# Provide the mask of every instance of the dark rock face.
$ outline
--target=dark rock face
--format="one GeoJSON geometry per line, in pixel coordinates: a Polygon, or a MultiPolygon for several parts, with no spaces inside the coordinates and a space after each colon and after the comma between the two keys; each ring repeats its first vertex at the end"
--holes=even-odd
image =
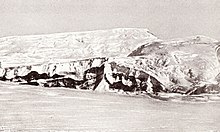
{"type": "Polygon", "coordinates": [[[12,67],[3,69],[3,74],[0,79],[3,81],[7,81],[7,80],[16,82],[20,82],[22,84],[36,85],[37,86],[39,85],[47,87],[63,87],[74,88],[78,87],[82,89],[90,89],[89,87],[94,90],[96,90],[95,89],[102,79],[104,71],[104,66],[103,64],[106,60],[106,58],[91,58],[93,59],[88,59],[76,61],[68,63],[58,64],[39,65],[27,66],[12,67]],[[95,75],[94,82],[92,82],[93,80],[89,78],[86,78],[87,74],[93,74],[95,75]],[[19,74],[26,72],[28,73],[25,75],[21,75],[19,74]],[[86,84],[89,80],[91,84],[86,84]],[[65,71],[60,71],[60,69],[63,70],[68,69],[65,71]],[[43,74],[42,71],[46,71],[43,74]],[[94,67],[96,64],[97,66],[98,67],[94,67]],[[38,70],[36,71],[31,71],[33,70],[38,70]],[[70,70],[73,69],[73,71],[70,70]]]}
{"type": "Polygon", "coordinates": [[[103,63],[100,67],[93,67],[89,69],[84,72],[84,77],[83,77],[87,84],[83,86],[83,89],[90,89],[95,90],[103,78],[104,73],[104,69],[105,67],[103,63]],[[90,80],[94,80],[92,83],[91,81],[89,85],[88,81],[90,80]],[[91,77],[92,74],[92,79],[91,77]]]}
{"type": "Polygon", "coordinates": [[[23,79],[29,83],[30,82],[33,80],[45,79],[49,79],[49,77],[46,73],[40,74],[36,71],[32,71],[25,76],[16,76],[15,79],[19,78],[23,79]]]}
{"type": "MultiPolygon", "coordinates": [[[[57,68],[59,68],[59,65],[50,65],[52,66],[47,69],[51,69],[52,72],[44,73],[40,73],[37,71],[30,71],[32,70],[34,66],[28,67],[28,70],[30,70],[27,75],[22,76],[18,76],[17,72],[13,72],[15,71],[14,69],[19,69],[17,68],[12,68],[10,69],[14,71],[9,72],[14,76],[11,76],[12,81],[20,82],[20,84],[26,84],[38,86],[38,85],[46,87],[65,87],[77,89],[96,90],[96,89],[100,84],[102,88],[102,84],[99,83],[102,81],[108,82],[110,91],[111,90],[118,89],[118,90],[122,90],[125,92],[133,92],[142,91],[146,92],[148,87],[149,83],[152,85],[152,92],[154,93],[161,92],[163,88],[158,80],[143,71],[139,71],[139,76],[135,75],[138,70],[133,69],[125,66],[121,66],[114,62],[110,62],[111,68],[111,73],[106,72],[105,70],[106,68],[104,63],[110,63],[106,61],[109,59],[104,59],[100,61],[101,65],[95,67],[91,67],[92,66],[91,62],[95,61],[94,60],[90,60],[88,64],[90,67],[81,73],[72,72],[70,71],[62,72],[62,74],[60,74],[56,73],[57,68]],[[68,76],[72,75],[76,76],[76,74],[81,74],[83,75],[82,79],[75,79],[68,76]],[[109,74],[114,81],[113,82],[109,82],[105,75],[109,74]],[[112,74],[113,70],[116,70],[116,72],[112,74]],[[55,72],[54,74],[51,73],[55,72]]],[[[5,74],[1,79],[2,80],[7,80],[6,76],[4,76],[9,74],[8,70],[5,74]]],[[[81,66],[84,65],[84,59],[83,61],[78,63],[80,67],[81,66]]]]}
{"type": "MultiPolygon", "coordinates": [[[[166,91],[160,82],[155,78],[142,70],[136,69],[134,67],[130,67],[122,65],[122,64],[120,65],[116,62],[115,61],[111,61],[113,62],[110,62],[111,68],[113,72],[114,73],[108,73],[106,72],[104,76],[105,81],[109,84],[109,88],[112,89],[122,90],[126,92],[151,92],[157,94],[155,93],[162,92],[166,92],[166,91]],[[108,78],[106,75],[106,74],[110,75],[108,78]],[[114,81],[110,82],[110,79],[114,81]]],[[[117,59],[115,60],[117,61],[117,59]]]]}
{"type": "Polygon", "coordinates": [[[66,75],[62,75],[54,74],[52,77],[53,79],[60,78],[64,77],[66,75]]]}

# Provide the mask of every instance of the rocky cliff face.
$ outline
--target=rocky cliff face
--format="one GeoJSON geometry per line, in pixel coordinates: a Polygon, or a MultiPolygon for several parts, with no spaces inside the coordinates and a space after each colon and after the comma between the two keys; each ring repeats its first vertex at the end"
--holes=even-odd
{"type": "Polygon", "coordinates": [[[16,37],[8,37],[0,39],[2,56],[1,58],[4,68],[1,68],[0,75],[0,80],[6,80],[24,82],[30,84],[46,86],[60,86],[83,89],[90,89],[99,91],[120,90],[132,92],[136,91],[157,93],[160,92],[176,92],[184,94],[192,94],[218,92],[220,91],[219,82],[220,78],[219,53],[219,41],[203,36],[198,36],[181,39],[163,41],[158,39],[147,30],[143,29],[113,29],[113,30],[76,33],[70,33],[47,35],[16,37]]]}
{"type": "Polygon", "coordinates": [[[31,72],[31,71],[35,71],[40,74],[46,73],[49,77],[52,77],[54,74],[63,75],[67,77],[70,77],[74,79],[79,80],[83,79],[83,73],[87,70],[93,67],[98,67],[102,65],[106,60],[106,58],[89,58],[91,59],[86,59],[68,62],[46,63],[33,65],[23,66],[9,67],[1,69],[1,73],[0,75],[1,77],[4,76],[9,80],[14,78],[17,76],[24,76],[31,72]]]}
{"type": "Polygon", "coordinates": [[[22,84],[39,85],[47,87],[60,87],[60,86],[72,88],[86,89],[90,89],[103,92],[104,91],[114,90],[117,89],[118,91],[122,90],[126,92],[145,91],[147,90],[145,84],[145,90],[142,89],[142,84],[147,83],[151,83],[147,81],[150,79],[152,86],[159,87],[163,90],[162,84],[158,80],[154,75],[139,68],[134,65],[136,61],[135,59],[129,57],[117,58],[93,58],[81,60],[73,61],[66,63],[54,63],[33,65],[27,66],[9,67],[1,69],[0,79],[4,81],[8,81],[19,82],[22,84]],[[136,81],[139,80],[139,82],[136,81]]]}

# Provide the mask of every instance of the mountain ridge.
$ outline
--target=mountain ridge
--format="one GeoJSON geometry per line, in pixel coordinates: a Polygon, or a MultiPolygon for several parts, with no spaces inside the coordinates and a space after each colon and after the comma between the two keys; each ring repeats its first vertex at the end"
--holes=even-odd
{"type": "Polygon", "coordinates": [[[0,39],[6,38],[21,37],[36,37],[41,36],[56,35],[71,34],[75,34],[86,33],[99,32],[103,32],[113,30],[117,31],[115,30],[130,30],[134,29],[135,31],[135,29],[140,30],[145,30],[145,31],[150,33],[155,36],[153,33],[151,33],[149,29],[145,28],[110,28],[108,29],[99,29],[95,30],[81,31],[77,31],[63,32],[47,33],[43,34],[45,33],[41,34],[36,34],[30,35],[32,34],[18,35],[12,35],[0,37],[0,39]]]}
{"type": "MultiPolygon", "coordinates": [[[[76,79],[85,81],[88,73],[88,77],[92,80],[89,76],[95,74],[97,78],[93,90],[102,82],[99,86],[108,88],[108,84],[113,86],[113,83],[106,84],[107,80],[114,80],[113,74],[126,77],[133,77],[135,80],[139,78],[146,83],[152,83],[155,91],[174,91],[186,94],[194,93],[194,88],[197,87],[202,90],[197,93],[206,93],[209,88],[212,93],[214,88],[214,87],[219,88],[219,76],[220,70],[219,57],[220,59],[219,41],[202,35],[198,35],[184,38],[180,38],[168,40],[160,40],[146,29],[139,29],[133,28],[125,29],[119,28],[121,29],[103,30],[99,31],[53,34],[45,35],[13,37],[0,39],[0,52],[2,55],[0,59],[11,67],[5,67],[2,78],[11,79],[16,79],[17,76],[24,75],[26,79],[31,79],[32,74],[44,74],[48,79],[52,75],[66,74],[64,76],[68,77],[71,72],[76,79]],[[105,75],[109,75],[106,80],[102,77],[105,75]],[[43,65],[34,65],[31,63],[39,63],[43,65]],[[12,67],[13,64],[19,65],[16,67],[12,67]],[[60,63],[63,61],[68,63],[60,63]],[[109,69],[105,67],[109,65],[109,69]],[[27,76],[23,74],[27,72],[27,76]],[[89,73],[93,71],[94,73],[89,73]]],[[[124,90],[128,90],[132,91],[130,84],[126,80],[119,85],[124,86],[124,90]]],[[[61,81],[71,81],[67,77],[61,81]]]]}
{"type": "Polygon", "coordinates": [[[6,37],[0,38],[0,52],[2,55],[0,59],[2,60],[4,64],[13,65],[15,64],[18,65],[22,63],[32,64],[32,62],[37,63],[51,61],[55,61],[60,59],[73,60],[98,57],[105,57],[126,56],[133,50],[137,47],[147,42],[158,40],[158,38],[151,33],[148,29],[134,28],[115,28],[117,29],[102,30],[82,32],[76,32],[60,33],[39,35],[13,36],[6,37]]]}

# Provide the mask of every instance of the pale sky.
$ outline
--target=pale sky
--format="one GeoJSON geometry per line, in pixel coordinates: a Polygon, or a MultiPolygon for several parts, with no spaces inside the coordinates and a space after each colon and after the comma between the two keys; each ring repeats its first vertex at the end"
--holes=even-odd
{"type": "Polygon", "coordinates": [[[179,37],[183,37],[195,35],[205,35],[220,40],[220,0],[0,0],[0,37],[7,36],[16,35],[39,34],[63,32],[83,31],[90,30],[98,30],[102,29],[134,27],[144,28],[148,29],[162,39],[170,39],[179,37]]]}

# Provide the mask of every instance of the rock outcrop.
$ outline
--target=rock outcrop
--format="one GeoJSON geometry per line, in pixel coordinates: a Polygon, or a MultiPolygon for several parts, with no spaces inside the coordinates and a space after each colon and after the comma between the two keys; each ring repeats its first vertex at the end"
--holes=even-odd
{"type": "Polygon", "coordinates": [[[100,92],[113,90],[117,91],[147,93],[152,93],[156,95],[160,92],[167,93],[177,93],[190,95],[194,94],[209,93],[220,93],[220,68],[219,64],[220,60],[220,43],[216,40],[202,36],[189,37],[189,38],[164,41],[160,40],[147,30],[139,29],[116,29],[112,30],[77,33],[71,33],[47,35],[16,37],[8,37],[0,39],[2,57],[4,67],[0,68],[0,80],[7,81],[15,81],[23,84],[38,85],[46,87],[65,87],[79,89],[95,90],[100,92]],[[30,61],[34,63],[23,64],[25,56],[30,61]],[[14,60],[20,57],[19,64],[14,60]],[[13,62],[12,66],[8,67],[6,66],[13,62]],[[6,59],[9,63],[5,65],[6,59]],[[39,60],[42,63],[36,64],[39,60]],[[11,48],[9,51],[9,44],[11,48]]]}
{"type": "MultiPolygon", "coordinates": [[[[45,87],[65,87],[77,89],[82,89],[93,90],[101,92],[112,90],[115,90],[127,92],[134,92],[139,91],[146,92],[146,90],[150,88],[152,92],[156,93],[157,92],[164,91],[165,89],[159,81],[154,77],[150,74],[136,68],[130,65],[123,65],[126,63],[119,64],[120,60],[125,60],[125,58],[94,58],[92,59],[80,60],[67,63],[54,63],[37,65],[25,66],[11,67],[2,69],[1,80],[5,81],[9,81],[18,82],[21,84],[39,85],[45,87]]],[[[132,59],[131,57],[126,59],[132,59]]]]}
{"type": "Polygon", "coordinates": [[[206,85],[219,85],[219,80],[217,79],[219,75],[220,70],[219,59],[219,45],[220,43],[216,40],[211,39],[203,36],[197,36],[190,38],[173,40],[169,41],[164,41],[149,43],[141,46],[132,52],[129,56],[135,58],[136,62],[135,66],[145,70],[145,71],[150,72],[155,75],[158,80],[167,88],[171,90],[182,89],[187,90],[191,89],[195,87],[203,87],[206,85]]]}

